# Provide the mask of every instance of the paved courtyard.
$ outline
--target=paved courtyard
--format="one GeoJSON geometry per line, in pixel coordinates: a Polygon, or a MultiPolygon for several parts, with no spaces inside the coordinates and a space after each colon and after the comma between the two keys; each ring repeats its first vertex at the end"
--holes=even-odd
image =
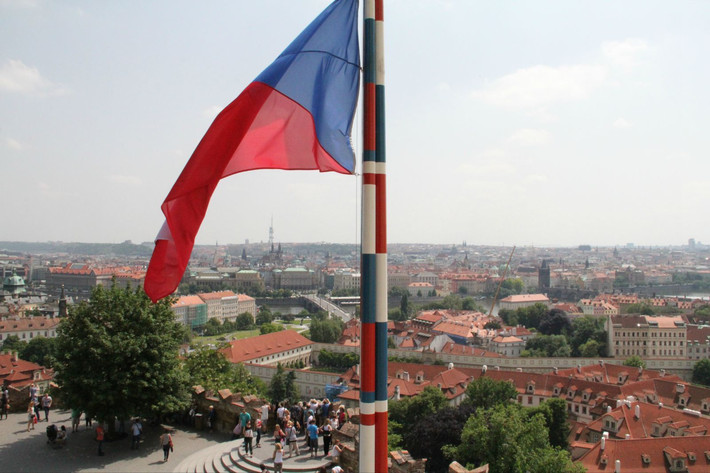
{"type": "Polygon", "coordinates": [[[35,430],[26,431],[26,413],[11,413],[7,419],[0,420],[0,472],[166,472],[172,472],[179,463],[197,451],[229,440],[227,434],[215,434],[186,430],[179,426],[173,435],[174,449],[167,464],[162,462],[163,454],[159,444],[159,437],[162,432],[159,426],[144,425],[143,440],[138,450],[130,450],[131,439],[130,435],[123,439],[104,443],[103,448],[105,456],[98,456],[93,430],[88,430],[82,417],[79,432],[72,434],[70,412],[53,410],[50,413],[50,424],[63,425],[68,429],[68,439],[64,448],[54,448],[47,443],[46,428],[49,423],[41,422],[35,425],[35,430]]]}

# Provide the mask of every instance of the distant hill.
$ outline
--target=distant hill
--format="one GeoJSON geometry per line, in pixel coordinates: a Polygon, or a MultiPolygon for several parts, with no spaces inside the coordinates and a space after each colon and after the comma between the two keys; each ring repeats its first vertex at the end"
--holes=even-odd
{"type": "Polygon", "coordinates": [[[130,240],[118,244],[106,243],[57,242],[20,242],[0,241],[0,252],[14,252],[34,254],[53,254],[64,253],[76,255],[103,256],[109,255],[121,256],[148,257],[152,254],[153,246],[133,244],[130,240]]]}

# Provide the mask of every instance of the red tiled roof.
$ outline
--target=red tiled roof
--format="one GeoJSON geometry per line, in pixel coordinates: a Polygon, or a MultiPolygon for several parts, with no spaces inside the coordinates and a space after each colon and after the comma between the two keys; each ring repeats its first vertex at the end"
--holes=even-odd
{"type": "Polygon", "coordinates": [[[48,330],[53,329],[60,323],[61,319],[57,318],[48,318],[40,316],[34,317],[25,317],[17,319],[9,319],[0,321],[0,332],[6,333],[10,332],[36,330],[48,330]]]}
{"type": "Polygon", "coordinates": [[[233,363],[243,362],[311,345],[314,343],[293,330],[286,330],[244,339],[231,341],[230,346],[219,351],[224,354],[227,359],[233,363]]]}

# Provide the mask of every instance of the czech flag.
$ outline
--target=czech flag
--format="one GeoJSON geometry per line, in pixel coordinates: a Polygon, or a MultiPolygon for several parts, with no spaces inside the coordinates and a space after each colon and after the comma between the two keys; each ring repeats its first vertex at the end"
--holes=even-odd
{"type": "Polygon", "coordinates": [[[156,245],[145,277],[145,291],[154,302],[173,293],[177,287],[187,267],[196,235],[203,220],[211,197],[219,181],[232,174],[256,169],[314,170],[353,173],[355,162],[350,136],[359,88],[360,59],[357,26],[358,0],[335,0],[287,47],[285,51],[218,115],[199,144],[161,207],[166,219],[156,239],[156,245]]]}

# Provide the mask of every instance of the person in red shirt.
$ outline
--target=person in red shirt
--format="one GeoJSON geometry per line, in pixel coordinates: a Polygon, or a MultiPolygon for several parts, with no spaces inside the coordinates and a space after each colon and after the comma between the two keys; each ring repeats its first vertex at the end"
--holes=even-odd
{"type": "Polygon", "coordinates": [[[102,445],[104,440],[104,430],[101,424],[102,423],[99,423],[96,428],[95,433],[96,431],[96,440],[98,443],[98,455],[103,457],[104,453],[102,449],[102,445]]]}

